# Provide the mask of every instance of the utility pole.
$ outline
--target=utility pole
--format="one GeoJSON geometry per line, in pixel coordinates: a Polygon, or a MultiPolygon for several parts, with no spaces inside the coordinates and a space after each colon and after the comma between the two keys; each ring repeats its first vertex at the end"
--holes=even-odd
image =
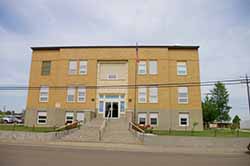
{"type": "Polygon", "coordinates": [[[247,89],[248,101],[248,105],[249,107],[248,106],[249,110],[249,115],[250,113],[250,98],[249,85],[248,75],[246,73],[246,83],[247,89]]]}

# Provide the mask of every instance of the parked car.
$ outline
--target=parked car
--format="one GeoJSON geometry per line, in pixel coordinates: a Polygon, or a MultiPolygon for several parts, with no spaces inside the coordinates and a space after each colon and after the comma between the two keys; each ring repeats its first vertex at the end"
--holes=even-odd
{"type": "Polygon", "coordinates": [[[18,117],[15,117],[14,120],[15,123],[19,123],[19,124],[23,123],[23,119],[18,117]]]}
{"type": "Polygon", "coordinates": [[[15,121],[15,117],[11,115],[9,115],[2,118],[2,119],[4,123],[14,123],[15,121]]]}

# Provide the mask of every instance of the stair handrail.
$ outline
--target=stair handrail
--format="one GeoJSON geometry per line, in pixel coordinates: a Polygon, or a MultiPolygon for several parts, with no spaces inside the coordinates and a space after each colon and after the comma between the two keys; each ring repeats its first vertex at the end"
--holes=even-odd
{"type": "Polygon", "coordinates": [[[134,123],[130,121],[129,123],[129,127],[128,130],[132,132],[134,132],[135,135],[140,139],[142,143],[144,143],[145,131],[139,127],[134,123]],[[139,136],[138,131],[141,133],[142,133],[142,135],[140,134],[139,136]],[[136,129],[137,130],[134,129],[135,127],[136,129]],[[140,137],[141,135],[142,137],[143,138],[140,137]]]}
{"type": "Polygon", "coordinates": [[[108,111],[107,117],[104,119],[102,125],[100,126],[98,136],[99,134],[99,141],[101,141],[106,127],[107,125],[107,123],[110,117],[111,111],[108,111]]]}

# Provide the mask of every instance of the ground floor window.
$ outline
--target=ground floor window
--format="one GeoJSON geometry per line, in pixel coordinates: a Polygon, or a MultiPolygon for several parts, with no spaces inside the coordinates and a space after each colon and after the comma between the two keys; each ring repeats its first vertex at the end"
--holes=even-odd
{"type": "Polygon", "coordinates": [[[150,120],[150,125],[155,126],[159,125],[158,124],[158,113],[151,113],[149,114],[150,120]]]}
{"type": "Polygon", "coordinates": [[[189,126],[189,114],[187,113],[180,113],[179,116],[179,126],[189,126]]]}
{"type": "Polygon", "coordinates": [[[103,113],[104,109],[104,101],[100,101],[99,104],[99,113],[103,113]]]}
{"type": "Polygon", "coordinates": [[[47,112],[43,111],[38,111],[37,116],[37,124],[47,124],[47,112]]]}
{"type": "Polygon", "coordinates": [[[84,124],[85,116],[84,112],[77,112],[76,115],[76,120],[82,124],[83,122],[84,124]]]}
{"type": "Polygon", "coordinates": [[[125,112],[125,103],[126,102],[122,101],[120,103],[120,112],[123,113],[125,112]]]}
{"type": "Polygon", "coordinates": [[[146,125],[146,120],[147,114],[145,113],[138,113],[138,124],[142,125],[146,125]]]}
{"type": "Polygon", "coordinates": [[[65,117],[65,122],[66,124],[71,123],[73,122],[74,118],[74,113],[72,112],[66,112],[65,117]]]}

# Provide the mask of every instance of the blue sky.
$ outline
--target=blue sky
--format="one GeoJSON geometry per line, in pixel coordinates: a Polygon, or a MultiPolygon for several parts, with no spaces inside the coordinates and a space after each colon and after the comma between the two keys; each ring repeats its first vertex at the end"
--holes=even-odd
{"type": "MultiPolygon", "coordinates": [[[[137,42],[140,44],[171,44],[200,45],[200,57],[201,81],[229,79],[237,79],[246,74],[250,74],[250,1],[246,0],[205,0],[201,1],[197,0],[177,0],[173,1],[167,0],[111,0],[107,1],[101,0],[73,0],[75,1],[49,0],[0,0],[0,79],[1,77],[0,86],[9,85],[28,85],[29,71],[31,59],[31,53],[30,46],[73,45],[133,45],[137,42]]],[[[244,85],[239,85],[235,86],[228,86],[230,93],[230,103],[232,107],[231,115],[239,114],[242,119],[250,119],[247,106],[246,89],[244,85]]],[[[25,108],[26,100],[26,92],[21,91],[15,92],[7,92],[0,91],[0,109],[5,105],[10,109],[20,110],[25,108]]],[[[202,94],[207,93],[209,88],[202,88],[202,94]]]]}

